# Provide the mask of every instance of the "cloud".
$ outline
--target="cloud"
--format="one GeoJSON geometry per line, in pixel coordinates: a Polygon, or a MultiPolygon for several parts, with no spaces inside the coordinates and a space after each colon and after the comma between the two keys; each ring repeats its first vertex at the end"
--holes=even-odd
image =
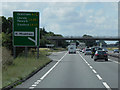
{"type": "Polygon", "coordinates": [[[80,3],[76,2],[72,3],[61,3],[55,2],[53,3],[8,3],[4,3],[3,8],[3,15],[6,16],[12,16],[13,9],[14,10],[32,10],[32,11],[36,10],[40,12],[41,14],[41,27],[45,27],[47,31],[50,31],[64,35],[74,36],[74,35],[78,36],[82,36],[84,34],[88,34],[96,36],[108,36],[113,35],[111,36],[118,35],[118,24],[117,19],[118,15],[117,8],[117,3],[80,3]]]}

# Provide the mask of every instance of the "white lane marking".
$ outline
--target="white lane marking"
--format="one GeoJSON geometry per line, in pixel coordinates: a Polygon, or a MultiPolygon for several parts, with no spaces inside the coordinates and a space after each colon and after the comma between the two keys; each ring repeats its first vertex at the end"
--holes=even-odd
{"type": "Polygon", "coordinates": [[[102,80],[102,77],[101,79],[100,75],[97,74],[96,76],[100,79],[98,80],[102,80]]]}
{"type": "MultiPolygon", "coordinates": [[[[112,90],[108,85],[106,82],[102,82],[103,84],[108,90],[112,90]]],[[[97,74],[96,76],[100,79],[98,80],[102,80],[103,81],[101,77],[99,76],[101,75],[98,75],[96,71],[93,69],[91,70],[96,74],[97,74]]],[[[80,53],[79,54],[84,61],[87,62],[82,56],[80,53]]],[[[88,64],[89,64],[89,63],[88,62],[88,64]]]]}
{"type": "Polygon", "coordinates": [[[66,55],[68,52],[59,60],[58,61],[51,69],[40,78],[42,80],[55,68],[59,63],[66,55]]]}
{"type": "Polygon", "coordinates": [[[84,61],[88,64],[88,62],[84,59],[80,53],[79,54],[84,61]]]}
{"type": "Polygon", "coordinates": [[[29,87],[29,89],[34,89],[36,87],[29,87]]]}
{"type": "Polygon", "coordinates": [[[58,61],[51,69],[40,78],[42,80],[55,68],[59,63],[66,55],[68,52],[59,60],[58,61]]]}
{"type": "Polygon", "coordinates": [[[89,66],[90,66],[89,62],[88,65],[89,66]]]}
{"type": "Polygon", "coordinates": [[[115,63],[120,64],[119,62],[111,60],[112,59],[107,59],[115,63]]]}
{"type": "Polygon", "coordinates": [[[88,64],[88,62],[86,60],[85,62],[88,64]]]}
{"type": "Polygon", "coordinates": [[[36,87],[38,85],[33,84],[32,87],[36,87]]]}
{"type": "MultiPolygon", "coordinates": [[[[113,62],[115,62],[115,63],[120,64],[119,62],[116,61],[113,61],[113,62]]],[[[111,60],[112,61],[112,60],[111,60]]]]}
{"type": "Polygon", "coordinates": [[[92,68],[94,67],[90,66],[91,69],[94,69],[92,68]]]}
{"type": "Polygon", "coordinates": [[[34,84],[36,85],[40,83],[36,81],[34,84]]]}
{"type": "Polygon", "coordinates": [[[58,61],[52,68],[48,70],[48,72],[43,75],[40,79],[40,80],[38,80],[35,82],[34,83],[31,88],[30,86],[29,89],[34,89],[37,85],[38,84],[42,81],[41,80],[42,80],[55,68],[59,63],[66,55],[68,52],[59,60],[58,61]]]}
{"type": "Polygon", "coordinates": [[[37,82],[41,82],[41,80],[37,80],[37,82]]]}
{"type": "Polygon", "coordinates": [[[112,90],[106,82],[103,82],[103,84],[108,90],[112,90]]]}
{"type": "Polygon", "coordinates": [[[92,71],[96,74],[98,73],[93,69],[92,71]]]}

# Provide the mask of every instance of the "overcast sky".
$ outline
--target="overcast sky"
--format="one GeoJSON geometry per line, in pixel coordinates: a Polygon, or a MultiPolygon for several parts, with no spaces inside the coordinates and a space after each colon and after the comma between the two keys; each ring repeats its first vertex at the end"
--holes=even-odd
{"type": "Polygon", "coordinates": [[[35,11],[39,11],[41,14],[41,22],[40,26],[45,28],[47,31],[51,31],[57,34],[61,34],[65,36],[82,36],[85,34],[91,35],[94,36],[118,36],[118,3],[116,2],[65,2],[60,3],[58,2],[49,2],[51,3],[45,2],[47,3],[41,2],[3,2],[2,5],[2,13],[0,13],[1,14],[6,17],[12,17],[13,15],[13,11],[19,10],[23,10],[28,11],[26,10],[35,11]]]}

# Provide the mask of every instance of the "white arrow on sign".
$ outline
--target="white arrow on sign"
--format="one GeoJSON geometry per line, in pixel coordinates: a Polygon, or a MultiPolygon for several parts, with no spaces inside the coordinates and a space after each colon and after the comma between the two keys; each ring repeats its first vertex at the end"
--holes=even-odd
{"type": "Polygon", "coordinates": [[[35,29],[35,40],[29,37],[27,38],[30,40],[34,42],[37,47],[37,26],[35,29]]]}

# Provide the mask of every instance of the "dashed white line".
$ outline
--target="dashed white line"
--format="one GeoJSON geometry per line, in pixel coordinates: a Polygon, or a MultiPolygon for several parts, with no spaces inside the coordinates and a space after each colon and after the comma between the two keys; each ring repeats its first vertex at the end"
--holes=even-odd
{"type": "Polygon", "coordinates": [[[87,61],[84,62],[89,63],[87,61]]]}
{"type": "MultiPolygon", "coordinates": [[[[96,75],[97,76],[99,80],[101,80],[103,84],[108,90],[112,90],[105,81],[104,83],[103,80],[99,74],[97,74],[97,73],[89,63],[84,59],[80,53],[79,54],[81,57],[87,64],[92,70],[96,75]]],[[[108,60],[110,60],[109,58],[108,60]]],[[[115,60],[114,62],[116,62],[115,60]]]]}
{"type": "Polygon", "coordinates": [[[92,68],[94,67],[90,66],[91,69],[94,69],[92,68]]]}
{"type": "Polygon", "coordinates": [[[118,61],[112,61],[118,64],[120,64],[120,63],[116,62],[118,61]]]}
{"type": "Polygon", "coordinates": [[[43,80],[55,67],[59,64],[59,63],[66,55],[68,52],[55,64],[55,65],[46,73],[39,79],[43,80]]]}
{"type": "Polygon", "coordinates": [[[38,86],[34,84],[31,86],[35,87],[38,86]]]}
{"type": "Polygon", "coordinates": [[[93,69],[92,71],[96,74],[97,72],[93,69]]]}
{"type": "Polygon", "coordinates": [[[34,89],[36,87],[29,87],[29,89],[34,89]]]}
{"type": "Polygon", "coordinates": [[[108,90],[112,90],[106,82],[103,82],[103,84],[108,90]]]}
{"type": "Polygon", "coordinates": [[[33,83],[36,85],[40,83],[38,82],[33,83]]]}
{"type": "Polygon", "coordinates": [[[108,60],[118,64],[120,64],[119,62],[111,60],[112,59],[108,59],[108,60]]]}
{"type": "Polygon", "coordinates": [[[97,74],[96,76],[100,79],[98,80],[102,80],[102,77],[101,79],[100,75],[97,74]]]}
{"type": "Polygon", "coordinates": [[[51,69],[50,69],[40,78],[41,79],[36,81],[38,82],[36,82],[32,85],[33,86],[28,88],[30,89],[34,89],[37,85],[38,84],[42,81],[40,80],[42,80],[55,68],[59,63],[66,55],[68,52],[59,60],[58,61],[51,69]]]}
{"type": "Polygon", "coordinates": [[[41,80],[37,80],[37,82],[41,82],[41,80]]]}

